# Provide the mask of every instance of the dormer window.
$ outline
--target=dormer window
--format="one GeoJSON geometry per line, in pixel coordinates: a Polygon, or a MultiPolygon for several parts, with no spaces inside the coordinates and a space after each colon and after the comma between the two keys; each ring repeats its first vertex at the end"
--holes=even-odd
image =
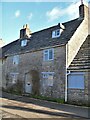
{"type": "Polygon", "coordinates": [[[23,47],[27,45],[27,39],[21,41],[21,46],[23,47]]]}
{"type": "Polygon", "coordinates": [[[55,38],[60,37],[60,29],[59,29],[52,31],[52,38],[55,38]]]}

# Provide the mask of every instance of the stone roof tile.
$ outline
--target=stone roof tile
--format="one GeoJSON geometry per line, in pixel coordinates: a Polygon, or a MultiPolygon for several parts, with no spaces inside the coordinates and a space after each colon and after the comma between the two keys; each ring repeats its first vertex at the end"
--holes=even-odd
{"type": "Polygon", "coordinates": [[[85,41],[82,45],[80,49],[79,50],[79,51],[70,65],[68,69],[68,70],[72,70],[85,69],[90,69],[90,35],[88,35],[85,41]]]}

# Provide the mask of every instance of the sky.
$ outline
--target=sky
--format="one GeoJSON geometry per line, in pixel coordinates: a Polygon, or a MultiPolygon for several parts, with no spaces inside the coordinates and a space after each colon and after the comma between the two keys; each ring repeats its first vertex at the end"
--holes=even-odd
{"type": "MultiPolygon", "coordinates": [[[[81,4],[81,0],[74,0],[67,2],[69,1],[64,1],[64,2],[59,0],[59,2],[55,0],[55,1],[52,2],[51,0],[45,1],[44,2],[41,0],[33,0],[33,2],[28,0],[24,1],[18,0],[19,2],[16,0],[12,2],[11,0],[2,0],[2,2],[0,2],[0,27],[0,38],[2,38],[5,44],[7,44],[19,38],[20,34],[20,29],[24,28],[23,27],[23,25],[28,24],[32,33],[36,31],[37,31],[53,26],[59,24],[57,23],[62,23],[70,20],[79,17],[79,5],[81,4]]],[[[86,5],[88,1],[89,3],[89,0],[84,0],[84,2],[86,5]]]]}

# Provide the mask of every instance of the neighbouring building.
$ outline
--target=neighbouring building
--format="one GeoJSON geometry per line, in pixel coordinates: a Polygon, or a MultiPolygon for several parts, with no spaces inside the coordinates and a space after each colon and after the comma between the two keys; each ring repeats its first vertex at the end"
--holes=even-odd
{"type": "Polygon", "coordinates": [[[4,46],[4,42],[1,38],[0,41],[0,48],[4,46]]]}
{"type": "Polygon", "coordinates": [[[0,85],[0,89],[2,85],[2,51],[1,47],[5,46],[4,45],[4,43],[2,39],[0,39],[0,78],[1,76],[0,85]]]}
{"type": "Polygon", "coordinates": [[[90,46],[90,35],[88,31],[88,23],[89,19],[88,17],[89,11],[89,7],[83,4],[82,3],[79,7],[79,18],[63,23],[59,23],[58,25],[48,28],[32,33],[28,26],[28,25],[23,26],[23,27],[20,31],[20,38],[13,42],[7,45],[2,48],[2,57],[3,75],[2,73],[3,81],[2,81],[4,89],[11,89],[9,88],[15,89],[21,86],[20,90],[21,88],[22,93],[27,93],[37,95],[48,96],[48,97],[64,99],[69,102],[80,104],[88,104],[88,86],[89,82],[90,62],[90,52],[89,54],[90,46]]]}

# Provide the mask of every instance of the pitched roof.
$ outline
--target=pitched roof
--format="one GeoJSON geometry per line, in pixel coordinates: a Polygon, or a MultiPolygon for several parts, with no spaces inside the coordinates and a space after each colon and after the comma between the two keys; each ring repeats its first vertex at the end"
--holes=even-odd
{"type": "Polygon", "coordinates": [[[8,45],[6,45],[11,47],[8,49],[7,50],[5,53],[5,55],[9,55],[16,54],[24,53],[28,51],[38,50],[45,47],[50,47],[58,45],[65,45],[70,39],[76,30],[79,26],[81,24],[82,20],[79,20],[78,18],[64,23],[62,24],[65,26],[65,30],[61,33],[60,37],[56,38],[52,38],[52,31],[55,30],[60,29],[60,25],[59,24],[55,26],[39,31],[34,33],[33,32],[31,36],[28,40],[28,42],[27,46],[23,47],[21,47],[21,40],[23,39],[19,39],[13,42],[13,44],[11,43],[8,45]]]}
{"type": "Polygon", "coordinates": [[[75,57],[68,69],[69,70],[78,70],[82,69],[80,70],[86,69],[90,69],[90,35],[88,35],[85,41],[82,45],[78,53],[75,57]]]}
{"type": "Polygon", "coordinates": [[[0,49],[1,53],[0,51],[1,55],[0,53],[0,59],[2,55],[2,58],[4,58],[6,53],[10,48],[11,50],[11,46],[12,47],[16,44],[18,40],[15,41],[11,42],[11,43],[6,45],[1,48],[0,49]]]}

